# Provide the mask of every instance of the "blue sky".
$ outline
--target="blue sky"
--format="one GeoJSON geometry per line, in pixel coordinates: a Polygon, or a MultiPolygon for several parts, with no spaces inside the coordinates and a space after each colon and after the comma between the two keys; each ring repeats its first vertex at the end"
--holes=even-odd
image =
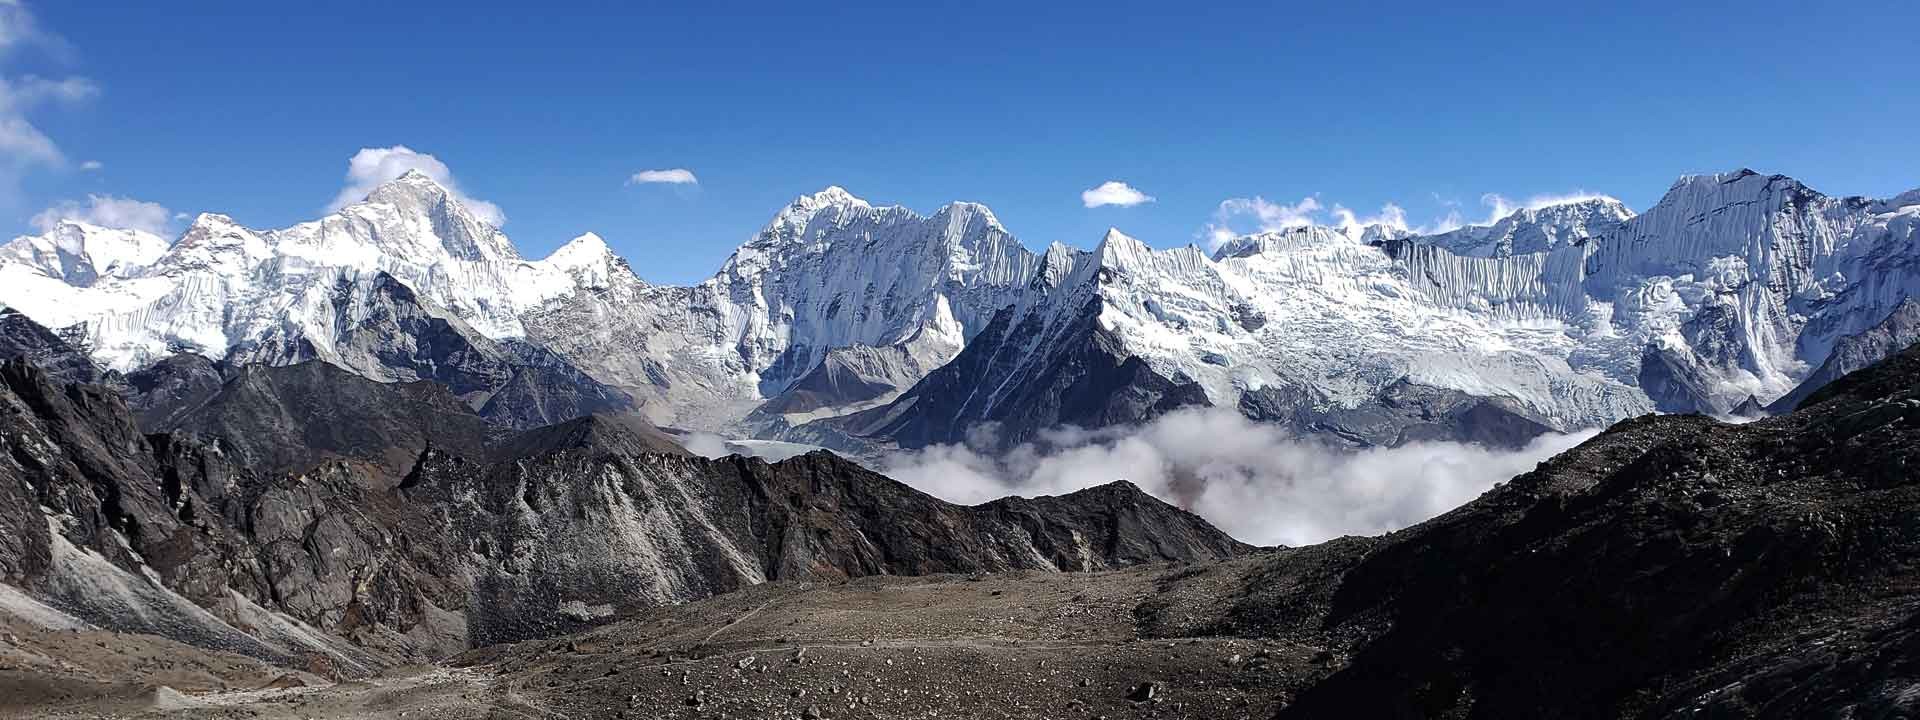
{"type": "MultiPolygon", "coordinates": [[[[1200,241],[1224,200],[1260,196],[1278,207],[1310,199],[1372,215],[1393,202],[1418,226],[1456,210],[1469,220],[1487,216],[1482,197],[1604,192],[1644,209],[1681,173],[1750,167],[1793,175],[1828,193],[1886,196],[1920,185],[1920,56],[1912,46],[1920,10],[1910,3],[1830,9],[1803,2],[1551,4],[1469,7],[1442,4],[986,3],[955,9],[820,3],[467,3],[47,2],[1,0],[0,131],[24,123],[53,149],[0,137],[0,212],[6,235],[29,231],[35,214],[97,193],[155,203],[177,212],[221,211],[260,228],[315,218],[347,184],[348,159],[362,148],[404,145],[446,163],[464,192],[502,207],[508,233],[533,257],[586,230],[598,231],[650,281],[701,279],[793,196],[836,183],[869,200],[930,210],[951,199],[983,201],[1028,245],[1093,243],[1110,224],[1162,247],[1200,241]],[[1112,179],[1155,198],[1133,207],[1085,207],[1081,192],[1112,179]],[[635,171],[688,168],[698,184],[627,184],[635,171]]],[[[1259,223],[1243,215],[1229,222],[1242,231],[1259,223]]]]}

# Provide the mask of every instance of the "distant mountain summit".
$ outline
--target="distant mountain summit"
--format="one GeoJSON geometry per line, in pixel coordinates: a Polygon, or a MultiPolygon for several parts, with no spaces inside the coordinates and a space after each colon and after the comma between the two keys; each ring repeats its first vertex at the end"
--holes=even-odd
{"type": "Polygon", "coordinates": [[[325,218],[279,230],[254,231],[220,215],[202,215],[170,248],[122,231],[61,229],[14,240],[0,256],[0,301],[75,336],[101,364],[124,373],[184,350],[240,365],[322,359],[383,382],[433,378],[500,422],[521,428],[626,406],[674,428],[816,442],[854,452],[959,440],[984,422],[1010,443],[1058,424],[1125,425],[1178,406],[1212,404],[1363,446],[1446,438],[1511,444],[1537,432],[1592,427],[1652,410],[1725,413],[1748,400],[1771,404],[1808,378],[1844,343],[1857,366],[1890,342],[1845,342],[1875,329],[1920,289],[1915,247],[1920,191],[1885,200],[1827,197],[1788,177],[1744,171],[1682,178],[1643,215],[1601,196],[1523,208],[1492,223],[1425,237],[1391,227],[1298,227],[1229,239],[1210,254],[1191,247],[1157,249],[1113,229],[1092,249],[1027,250],[984,205],[955,202],[928,214],[869,203],[836,186],[794,199],[705,281],[687,287],[648,284],[597,235],[585,233],[542,260],[529,260],[428,176],[410,172],[325,218]]]}

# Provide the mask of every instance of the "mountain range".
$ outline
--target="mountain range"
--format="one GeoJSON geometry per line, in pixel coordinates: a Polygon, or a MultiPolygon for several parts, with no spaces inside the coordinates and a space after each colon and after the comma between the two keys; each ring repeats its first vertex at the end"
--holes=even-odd
{"type": "MultiPolygon", "coordinates": [[[[1402,531],[1293,548],[1251,548],[1123,481],[1059,496],[952,506],[823,451],[783,460],[695,457],[635,413],[594,414],[523,431],[486,418],[439,381],[377,382],[321,360],[284,365],[193,365],[176,355],[146,378],[101,368],[60,334],[7,310],[0,320],[0,529],[0,715],[12,717],[933,717],[1540,717],[1901,717],[1918,710],[1915,502],[1920,346],[1900,350],[1809,393],[1792,412],[1740,425],[1691,414],[1634,417],[1451,512],[1402,531]]],[[[1848,346],[1845,363],[1907,330],[1901,319],[1848,346]]]]}
{"type": "Polygon", "coordinates": [[[1134,424],[1176,407],[1215,405],[1356,447],[1451,439],[1513,446],[1541,433],[1596,427],[1654,410],[1721,414],[1786,398],[1844,347],[1853,368],[1884,355],[1886,343],[1865,342],[1920,288],[1920,190],[1885,200],[1823,195],[1788,177],[1743,171],[1681,178],[1644,214],[1602,197],[1521,210],[1492,224],[1424,236],[1393,227],[1296,227],[1233,238],[1214,248],[1155,249],[1114,229],[1089,251],[1058,244],[1032,252],[980,204],[953,203],[928,214],[870,204],[836,187],[797,199],[733,254],[712,278],[689,287],[650,284],[593,233],[533,261],[426,175],[409,172],[323,219],[260,231],[203,213],[177,240],[69,221],[0,249],[0,301],[71,339],[107,369],[128,374],[185,352],[231,367],[325,361],[377,382],[436,381],[495,423],[523,430],[598,412],[636,409],[657,424],[682,430],[811,443],[862,457],[895,448],[970,441],[1007,449],[1055,427],[1134,424]]]}

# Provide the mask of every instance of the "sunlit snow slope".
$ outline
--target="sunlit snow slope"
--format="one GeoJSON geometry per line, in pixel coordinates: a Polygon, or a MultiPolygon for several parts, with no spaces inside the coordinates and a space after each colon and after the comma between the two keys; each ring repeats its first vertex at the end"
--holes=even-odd
{"type": "Polygon", "coordinates": [[[595,234],[584,234],[543,260],[530,260],[427,177],[410,173],[326,218],[278,230],[249,230],[220,215],[203,215],[170,247],[154,236],[69,223],[0,249],[0,301],[89,342],[101,363],[127,371],[182,349],[241,362],[284,362],[288,346],[382,380],[408,377],[372,367],[365,331],[392,314],[477,335],[523,355],[535,347],[636,398],[655,421],[684,428],[861,445],[960,441],[981,425],[1029,435],[1049,424],[1130,423],[1173,406],[1209,403],[1370,443],[1404,441],[1406,422],[1453,412],[1554,430],[1592,426],[1650,410],[1723,412],[1752,395],[1764,402],[1784,395],[1822,363],[1838,341],[1873,328],[1920,288],[1919,191],[1888,200],[1826,197],[1791,179],[1748,171],[1681,178],[1658,204],[1639,215],[1603,196],[1522,210],[1493,224],[1417,238],[1391,228],[1303,227],[1236,238],[1210,253],[1191,246],[1158,250],[1114,230],[1093,250],[1028,251],[981,205],[955,202],[929,214],[869,204],[836,187],[797,199],[732,255],[712,279],[686,287],[647,284],[595,234]],[[396,310],[365,286],[383,273],[412,289],[421,310],[396,310]]]}

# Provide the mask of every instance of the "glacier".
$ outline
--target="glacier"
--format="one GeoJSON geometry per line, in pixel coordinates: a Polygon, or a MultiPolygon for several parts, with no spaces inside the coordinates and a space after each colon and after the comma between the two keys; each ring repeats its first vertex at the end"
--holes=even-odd
{"type": "Polygon", "coordinates": [[[0,302],[84,340],[101,364],[127,372],[182,350],[247,364],[316,356],[378,380],[432,377],[418,368],[397,372],[356,328],[395,314],[452,328],[491,357],[543,352],[634,398],[650,420],[686,430],[815,442],[893,443],[881,429],[920,412],[984,422],[1038,392],[1147,387],[1125,404],[1095,407],[1090,422],[1114,422],[1176,400],[1234,407],[1285,390],[1320,411],[1369,407],[1418,387],[1494,400],[1546,428],[1572,431],[1655,410],[1723,412],[1751,396],[1765,402],[1786,395],[1844,339],[1876,327],[1920,288],[1920,190],[1888,199],[1825,196],[1786,176],[1743,171],[1680,178],[1656,205],[1637,215],[1612,198],[1592,197],[1522,209],[1492,223],[1423,237],[1390,227],[1299,227],[1232,238],[1210,253],[1190,245],[1160,249],[1113,229],[1092,249],[1025,247],[982,205],[957,201],[928,213],[869,203],[836,186],[797,198],[736,250],[710,279],[686,287],[647,283],[597,235],[587,232],[542,259],[524,259],[508,238],[423,174],[408,173],[324,218],[277,230],[251,230],[220,214],[203,214],[172,244],[149,234],[69,223],[0,246],[0,302]],[[405,285],[420,308],[397,310],[371,288],[386,277],[405,285]],[[1060,366],[1102,365],[1100,383],[1073,385],[1060,366]]]}

